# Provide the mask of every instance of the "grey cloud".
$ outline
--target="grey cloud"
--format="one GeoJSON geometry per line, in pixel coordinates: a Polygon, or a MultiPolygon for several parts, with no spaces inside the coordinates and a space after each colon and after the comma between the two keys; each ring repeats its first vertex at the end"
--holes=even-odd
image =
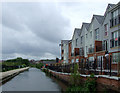
{"type": "Polygon", "coordinates": [[[2,32],[3,30],[2,36],[3,58],[11,57],[15,56],[15,54],[23,56],[27,55],[32,57],[33,56],[37,58],[42,57],[46,57],[44,56],[48,55],[48,57],[58,56],[60,55],[59,52],[60,50],[59,45],[58,47],[60,41],[63,37],[65,32],[67,32],[66,28],[69,28],[69,20],[65,18],[64,17],[61,13],[60,7],[56,6],[56,4],[52,3],[46,3],[48,4],[42,3],[4,3],[2,6],[3,11],[2,18],[2,23],[3,27],[2,32]]]}

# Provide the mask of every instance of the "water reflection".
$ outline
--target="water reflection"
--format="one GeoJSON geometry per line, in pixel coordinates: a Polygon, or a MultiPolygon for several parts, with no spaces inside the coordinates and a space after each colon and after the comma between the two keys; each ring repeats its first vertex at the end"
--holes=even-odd
{"type": "Polygon", "coordinates": [[[2,86],[2,90],[5,91],[61,91],[61,87],[55,82],[50,78],[45,75],[45,73],[38,69],[34,68],[30,68],[29,71],[25,71],[25,72],[19,74],[18,76],[14,77],[14,78],[3,85],[2,86]]]}

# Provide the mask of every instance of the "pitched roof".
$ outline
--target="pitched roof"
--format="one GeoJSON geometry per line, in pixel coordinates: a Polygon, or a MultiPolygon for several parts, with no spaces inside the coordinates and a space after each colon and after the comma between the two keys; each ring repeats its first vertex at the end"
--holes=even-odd
{"type": "Polygon", "coordinates": [[[79,36],[81,32],[81,29],[77,28],[75,28],[74,33],[77,33],[79,36]]]}
{"type": "Polygon", "coordinates": [[[83,24],[87,30],[88,30],[90,23],[83,23],[83,24]]]}
{"type": "Polygon", "coordinates": [[[102,24],[104,20],[104,16],[98,15],[93,15],[93,17],[95,17],[100,24],[102,24]]]}
{"type": "Polygon", "coordinates": [[[61,43],[66,43],[66,44],[70,41],[68,40],[61,40],[61,43]]]}
{"type": "Polygon", "coordinates": [[[116,4],[110,4],[109,2],[108,6],[109,8],[113,8],[116,4]]]}
{"type": "Polygon", "coordinates": [[[114,7],[116,4],[111,4],[109,3],[104,14],[105,15],[106,15],[109,9],[114,7]]]}

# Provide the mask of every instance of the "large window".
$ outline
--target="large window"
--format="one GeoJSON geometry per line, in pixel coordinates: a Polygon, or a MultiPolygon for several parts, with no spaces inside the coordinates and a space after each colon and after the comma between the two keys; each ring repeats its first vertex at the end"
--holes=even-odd
{"type": "Polygon", "coordinates": [[[99,28],[95,29],[95,39],[98,40],[99,38],[99,28]]]}
{"type": "Polygon", "coordinates": [[[116,32],[112,32],[112,36],[111,43],[111,48],[114,47],[118,46],[119,44],[119,38],[118,31],[114,31],[116,32]]]}
{"type": "Polygon", "coordinates": [[[112,61],[113,63],[117,63],[120,62],[120,53],[113,53],[112,56],[112,61]]]}
{"type": "Polygon", "coordinates": [[[104,31],[105,31],[104,35],[107,36],[108,36],[108,24],[105,24],[104,27],[104,31]]]}
{"type": "Polygon", "coordinates": [[[115,10],[115,11],[111,13],[111,17],[114,18],[117,16],[118,16],[118,10],[115,10]]]}
{"type": "Polygon", "coordinates": [[[120,23],[120,16],[118,12],[118,9],[112,12],[111,13],[110,27],[112,27],[120,23]]]}

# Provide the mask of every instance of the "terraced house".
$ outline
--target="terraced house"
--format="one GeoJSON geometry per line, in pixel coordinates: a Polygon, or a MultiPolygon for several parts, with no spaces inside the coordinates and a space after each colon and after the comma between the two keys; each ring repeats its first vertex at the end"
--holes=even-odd
{"type": "MultiPolygon", "coordinates": [[[[101,15],[93,15],[93,16],[90,23],[82,23],[82,27],[80,28],[75,28],[72,39],[67,42],[68,45],[65,45],[68,47],[65,47],[68,51],[67,55],[65,55],[67,59],[69,60],[65,62],[73,63],[80,62],[87,64],[88,64],[90,69],[94,69],[95,68],[99,73],[99,70],[102,70],[102,74],[107,74],[108,70],[111,69],[113,73],[120,73],[120,2],[117,4],[108,4],[108,5],[105,12],[103,16],[101,15]]],[[[61,46],[61,53],[63,53],[63,49],[62,46],[61,46]]],[[[61,42],[61,45],[62,45],[64,44],[64,42],[61,42]]],[[[62,60],[61,63],[63,60],[63,58],[60,60],[62,60]]],[[[64,56],[60,56],[62,57],[64,56]]]]}

